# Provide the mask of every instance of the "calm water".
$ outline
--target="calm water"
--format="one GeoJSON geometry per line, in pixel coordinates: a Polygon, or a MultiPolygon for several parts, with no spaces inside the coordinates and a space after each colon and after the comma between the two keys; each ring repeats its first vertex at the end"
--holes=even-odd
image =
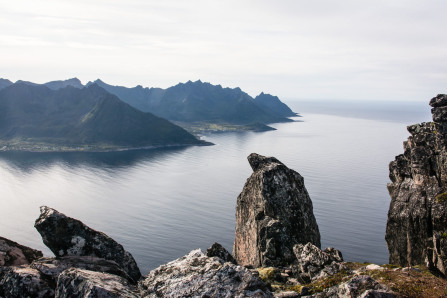
{"type": "Polygon", "coordinates": [[[407,138],[406,125],[430,120],[428,105],[410,106],[388,113],[393,105],[381,105],[375,110],[369,106],[357,108],[357,112],[321,108],[321,103],[291,103],[294,110],[302,112],[301,122],[275,124],[276,131],[260,133],[227,133],[206,135],[205,139],[216,144],[215,146],[112,153],[76,153],[54,154],[0,153],[0,235],[51,254],[42,242],[40,236],[33,226],[41,205],[47,205],[82,221],[91,227],[104,232],[116,240],[132,253],[144,274],[161,264],[179,257],[196,248],[207,249],[215,240],[231,250],[234,237],[236,199],[251,171],[246,158],[252,152],[274,156],[303,176],[314,205],[314,210],[320,229],[323,247],[332,246],[341,250],[346,260],[386,263],[388,258],[384,235],[389,199],[386,187],[388,180],[388,163],[403,151],[402,142],[407,138]]]}

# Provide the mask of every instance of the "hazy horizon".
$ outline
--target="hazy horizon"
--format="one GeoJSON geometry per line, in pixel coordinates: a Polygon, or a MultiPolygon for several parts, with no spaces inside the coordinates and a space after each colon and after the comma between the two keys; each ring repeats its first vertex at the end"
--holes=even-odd
{"type": "Polygon", "coordinates": [[[41,1],[20,0],[0,3],[0,24],[3,30],[0,34],[0,62],[2,66],[0,76],[13,81],[22,80],[40,83],[77,77],[84,83],[99,78],[111,85],[155,87],[166,88],[181,82],[200,80],[232,88],[239,87],[253,97],[262,92],[276,95],[280,98],[425,101],[439,93],[447,93],[447,72],[447,33],[444,29],[444,12],[447,8],[447,2],[439,0],[423,1],[350,1],[336,2],[327,0],[307,1],[227,1],[223,2],[199,0],[187,1],[173,0],[160,2],[135,0],[127,1],[41,1]]]}

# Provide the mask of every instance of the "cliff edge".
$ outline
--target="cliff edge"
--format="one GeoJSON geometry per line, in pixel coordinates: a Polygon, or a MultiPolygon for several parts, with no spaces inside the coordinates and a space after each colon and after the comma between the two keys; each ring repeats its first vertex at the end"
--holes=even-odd
{"type": "Polygon", "coordinates": [[[424,123],[408,126],[408,130],[411,135],[404,143],[404,153],[397,156],[389,165],[391,183],[387,184],[391,199],[385,236],[389,252],[389,263],[398,265],[408,266],[426,263],[429,268],[438,270],[446,276],[447,256],[447,217],[446,213],[447,203],[447,95],[439,95],[430,100],[433,122],[424,123]]]}

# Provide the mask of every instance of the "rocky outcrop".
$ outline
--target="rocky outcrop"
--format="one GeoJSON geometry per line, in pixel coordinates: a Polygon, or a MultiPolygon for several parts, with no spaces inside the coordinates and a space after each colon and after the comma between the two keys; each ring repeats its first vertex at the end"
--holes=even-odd
{"type": "Polygon", "coordinates": [[[249,177],[242,191],[237,200],[236,213],[236,227],[233,254],[239,264],[257,267],[262,266],[284,266],[292,263],[296,260],[293,250],[295,244],[305,244],[309,242],[320,248],[320,234],[313,212],[312,202],[304,185],[304,179],[300,174],[288,168],[274,157],[266,157],[253,153],[247,158],[254,173],[249,177]]]}
{"type": "Polygon", "coordinates": [[[323,251],[311,243],[307,243],[306,245],[298,244],[292,248],[297,259],[297,264],[296,266],[299,279],[304,282],[309,282],[316,279],[326,277],[337,273],[344,269],[342,253],[334,248],[328,248],[323,251]]]}
{"type": "Polygon", "coordinates": [[[209,257],[205,255],[199,250],[194,250],[185,256],[152,270],[144,280],[140,281],[139,286],[141,293],[143,297],[273,297],[265,284],[261,281],[259,277],[253,274],[247,269],[222,260],[217,257],[209,257]]]}
{"type": "Polygon", "coordinates": [[[64,298],[77,297],[120,297],[133,298],[140,297],[136,289],[132,289],[128,282],[123,278],[115,275],[73,268],[63,271],[59,276],[56,291],[56,297],[64,298]]]}
{"type": "Polygon", "coordinates": [[[49,247],[56,257],[71,256],[93,256],[116,262],[134,281],[138,281],[141,276],[140,271],[132,255],[128,252],[118,243],[104,233],[93,230],[78,220],[68,217],[52,208],[42,206],[39,218],[35,221],[35,226],[41,235],[45,245],[49,247]]]}
{"type": "Polygon", "coordinates": [[[236,261],[230,253],[220,244],[216,242],[211,247],[206,250],[206,256],[211,257],[217,257],[221,259],[226,262],[230,262],[236,265],[237,265],[237,262],[236,261]]]}
{"type": "Polygon", "coordinates": [[[411,135],[404,144],[404,153],[398,156],[390,164],[390,178],[392,182],[387,185],[391,198],[386,231],[386,241],[388,246],[390,263],[405,266],[420,264],[426,262],[429,267],[437,269],[445,275],[447,271],[447,146],[447,95],[438,95],[429,102],[432,107],[433,122],[419,124],[408,126],[408,130],[411,135]]]}
{"type": "Polygon", "coordinates": [[[0,237],[0,266],[14,266],[30,264],[33,261],[43,256],[42,252],[19,244],[6,238],[0,237]]]}

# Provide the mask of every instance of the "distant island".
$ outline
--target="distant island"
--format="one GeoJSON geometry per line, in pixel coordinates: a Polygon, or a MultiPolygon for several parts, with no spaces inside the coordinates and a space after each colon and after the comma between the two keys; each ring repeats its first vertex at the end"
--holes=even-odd
{"type": "Polygon", "coordinates": [[[173,146],[196,145],[206,145],[207,143],[198,139],[182,128],[166,120],[149,113],[142,112],[123,102],[117,97],[95,84],[90,85],[81,89],[68,85],[55,90],[43,85],[31,84],[27,82],[17,82],[0,90],[0,150],[5,151],[14,150],[43,152],[52,151],[104,151],[173,146]]]}

